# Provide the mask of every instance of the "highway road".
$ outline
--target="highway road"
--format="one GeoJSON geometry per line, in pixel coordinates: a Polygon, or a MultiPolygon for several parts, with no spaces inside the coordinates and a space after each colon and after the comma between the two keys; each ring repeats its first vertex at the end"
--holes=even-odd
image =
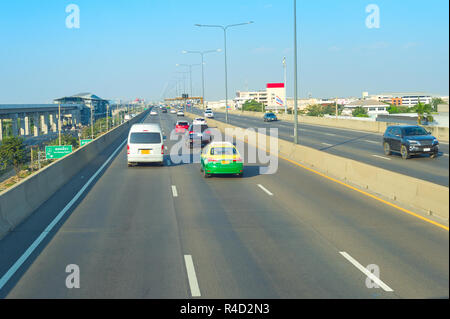
{"type": "MultiPolygon", "coordinates": [[[[380,299],[415,298],[449,298],[449,236],[447,231],[333,182],[285,161],[280,161],[278,172],[273,175],[259,175],[259,164],[246,164],[244,178],[230,177],[202,178],[198,164],[173,164],[168,156],[164,167],[150,165],[127,168],[125,135],[119,140],[44,204],[25,222],[0,242],[0,284],[4,283],[0,297],[5,298],[354,298],[380,299]],[[80,289],[68,289],[65,284],[68,275],[65,271],[68,264],[76,264],[80,270],[80,289]],[[38,246],[31,245],[66,206],[67,212],[38,246]],[[67,206],[89,179],[105,162],[107,166],[72,205],[67,206]],[[373,281],[367,280],[368,267],[379,271],[379,277],[372,277],[373,281]]],[[[145,122],[159,122],[168,136],[177,119],[173,114],[145,118],[145,122]]],[[[175,142],[167,140],[169,149],[175,142]]]]}
{"type": "MultiPolygon", "coordinates": [[[[399,173],[445,186],[449,186],[449,143],[441,143],[440,148],[440,156],[435,159],[430,159],[428,155],[419,156],[415,156],[405,162],[398,153],[391,156],[385,156],[383,151],[382,142],[382,134],[348,130],[336,128],[299,123],[299,144],[340,156],[353,159],[368,164],[399,173]]],[[[265,123],[262,119],[249,116],[243,116],[229,113],[229,123],[236,126],[247,128],[278,128],[279,138],[284,140],[293,141],[294,127],[293,123],[284,121],[265,123]]],[[[214,112],[216,120],[225,122],[225,113],[219,112],[214,112]]],[[[199,109],[193,108],[192,112],[203,116],[203,111],[199,109]]]]}

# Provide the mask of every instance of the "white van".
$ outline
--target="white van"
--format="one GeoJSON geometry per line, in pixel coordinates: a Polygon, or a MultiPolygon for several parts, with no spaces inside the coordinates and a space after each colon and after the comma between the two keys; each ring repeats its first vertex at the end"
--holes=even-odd
{"type": "Polygon", "coordinates": [[[161,128],[159,124],[136,124],[131,127],[128,138],[127,149],[127,158],[128,166],[140,163],[158,163],[162,166],[164,163],[164,139],[161,128]]]}

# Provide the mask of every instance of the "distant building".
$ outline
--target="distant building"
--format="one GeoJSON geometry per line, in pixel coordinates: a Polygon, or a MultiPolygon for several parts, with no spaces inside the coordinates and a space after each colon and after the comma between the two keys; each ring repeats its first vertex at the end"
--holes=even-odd
{"type": "Polygon", "coordinates": [[[225,100],[222,100],[218,101],[208,101],[206,102],[206,106],[207,108],[218,109],[225,109],[225,104],[226,106],[225,100]]]}
{"type": "Polygon", "coordinates": [[[425,104],[430,104],[432,100],[432,95],[426,93],[420,92],[397,92],[395,93],[385,93],[374,95],[369,96],[369,98],[375,100],[398,106],[403,106],[412,107],[418,104],[419,102],[425,104]]]}
{"type": "Polygon", "coordinates": [[[342,115],[344,115],[351,116],[353,111],[358,107],[363,107],[367,112],[370,117],[375,117],[380,114],[387,115],[390,113],[387,110],[388,105],[382,102],[377,101],[373,100],[357,100],[346,105],[343,111],[342,110],[342,115]]]}
{"type": "Polygon", "coordinates": [[[91,111],[93,111],[93,115],[94,121],[100,118],[106,117],[107,109],[109,102],[93,94],[89,93],[82,93],[71,96],[59,98],[54,100],[54,104],[80,104],[83,106],[81,112],[81,121],[83,125],[88,125],[91,120],[91,111]]]}
{"type": "Polygon", "coordinates": [[[286,91],[284,83],[267,83],[266,90],[254,91],[240,91],[236,92],[236,98],[234,99],[235,109],[241,109],[245,102],[253,100],[264,105],[266,110],[284,110],[286,101],[286,91]]]}
{"type": "Polygon", "coordinates": [[[241,109],[244,104],[248,101],[255,100],[256,102],[264,104],[264,106],[267,106],[268,98],[267,91],[240,91],[236,92],[236,97],[234,100],[235,108],[237,109],[241,109]]]}

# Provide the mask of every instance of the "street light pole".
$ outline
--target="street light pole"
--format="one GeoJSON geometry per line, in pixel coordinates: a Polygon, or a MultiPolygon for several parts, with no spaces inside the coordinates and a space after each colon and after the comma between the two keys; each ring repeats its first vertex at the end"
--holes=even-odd
{"type": "Polygon", "coordinates": [[[294,144],[298,144],[298,105],[297,84],[297,31],[296,10],[296,0],[294,0],[294,144]]]}
{"type": "Polygon", "coordinates": [[[225,98],[226,116],[226,123],[228,123],[229,122],[228,117],[228,90],[227,71],[227,44],[226,31],[227,27],[223,28],[224,34],[224,48],[225,66],[225,98]]]}
{"type": "Polygon", "coordinates": [[[225,68],[225,101],[226,113],[225,122],[228,123],[228,91],[227,70],[227,39],[226,32],[228,28],[238,26],[244,25],[251,24],[254,22],[252,21],[249,22],[236,24],[224,26],[220,25],[205,25],[197,24],[194,26],[203,27],[209,27],[220,28],[223,30],[224,34],[224,48],[225,68]]]}
{"type": "Polygon", "coordinates": [[[201,53],[201,57],[202,63],[201,61],[202,73],[202,99],[203,109],[205,112],[205,89],[204,72],[204,53],[201,53]]]}
{"type": "Polygon", "coordinates": [[[204,55],[210,53],[217,52],[221,52],[221,49],[216,49],[218,50],[199,51],[182,51],[183,54],[189,53],[200,54],[202,63],[201,62],[202,70],[202,95],[203,109],[205,110],[206,107],[205,102],[205,86],[204,67],[204,55]]]}
{"type": "MultiPolygon", "coordinates": [[[[188,71],[190,78],[190,97],[194,96],[193,95],[192,77],[192,67],[195,66],[200,65],[198,64],[179,64],[175,65],[178,67],[179,66],[184,66],[189,68],[189,73],[188,71]]],[[[185,91],[184,93],[186,93],[185,91]]]]}

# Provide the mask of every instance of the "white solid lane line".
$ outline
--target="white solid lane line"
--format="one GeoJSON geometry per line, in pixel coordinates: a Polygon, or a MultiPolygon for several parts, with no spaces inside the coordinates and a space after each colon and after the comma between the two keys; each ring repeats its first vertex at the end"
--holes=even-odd
{"type": "Polygon", "coordinates": [[[178,197],[177,189],[175,185],[172,185],[172,189],[173,197],[178,197]]]}
{"type": "Polygon", "coordinates": [[[192,297],[200,297],[201,295],[194,266],[192,256],[190,255],[185,255],[184,257],[185,261],[188,278],[189,283],[192,297]]]}
{"type": "Polygon", "coordinates": [[[358,269],[362,272],[370,279],[374,282],[380,287],[384,290],[388,292],[393,292],[393,290],[371,272],[360,264],[360,263],[350,256],[348,253],[344,252],[340,252],[340,254],[356,267],[358,269]]]}
{"type": "Polygon", "coordinates": [[[377,155],[371,155],[374,157],[380,158],[386,160],[390,160],[388,161],[392,160],[389,158],[377,155]]]}
{"type": "Polygon", "coordinates": [[[326,143],[320,143],[323,145],[328,146],[332,146],[332,144],[326,143]]]}
{"type": "Polygon", "coordinates": [[[365,140],[363,141],[366,142],[375,144],[379,144],[381,143],[377,141],[365,140]]]}
{"type": "Polygon", "coordinates": [[[0,291],[8,281],[28,258],[52,230],[55,226],[67,212],[86,190],[89,186],[105,168],[115,157],[123,148],[128,140],[124,140],[120,145],[104,163],[88,181],[70,201],[59,213],[47,227],[31,245],[5,274],[0,279],[0,291]]]}
{"type": "Polygon", "coordinates": [[[328,133],[323,133],[324,135],[333,136],[338,136],[336,134],[328,133]]]}
{"type": "Polygon", "coordinates": [[[273,196],[273,193],[272,193],[263,186],[260,184],[258,184],[258,187],[268,194],[269,196],[273,196]]]}

